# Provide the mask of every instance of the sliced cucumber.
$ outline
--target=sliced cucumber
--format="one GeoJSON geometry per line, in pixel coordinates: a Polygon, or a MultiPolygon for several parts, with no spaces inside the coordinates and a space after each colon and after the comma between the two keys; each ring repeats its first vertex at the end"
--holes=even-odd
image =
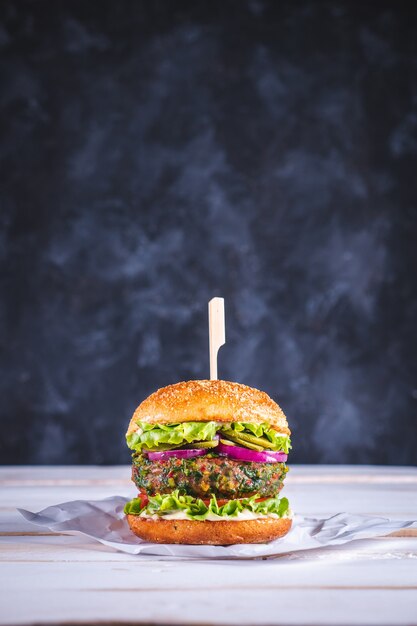
{"type": "Polygon", "coordinates": [[[249,434],[240,432],[233,435],[240,439],[258,446],[265,449],[272,449],[273,444],[265,438],[255,437],[257,436],[249,434]]]}
{"type": "Polygon", "coordinates": [[[236,444],[231,441],[224,439],[220,439],[219,442],[225,445],[235,446],[238,444],[236,444]]]}
{"type": "Polygon", "coordinates": [[[258,451],[263,451],[264,449],[263,447],[249,442],[245,440],[239,438],[238,436],[232,435],[231,436],[229,432],[221,431],[224,436],[231,441],[220,440],[227,445],[234,445],[230,443],[230,441],[242,447],[244,447],[258,451]]]}
{"type": "Polygon", "coordinates": [[[213,440],[205,441],[193,442],[186,446],[192,449],[195,448],[214,448],[218,445],[219,441],[220,440],[217,439],[213,440]]]}
{"type": "Polygon", "coordinates": [[[144,447],[142,450],[143,453],[150,452],[159,452],[171,450],[183,447],[184,444],[162,444],[158,446],[153,448],[148,448],[144,447]]]}

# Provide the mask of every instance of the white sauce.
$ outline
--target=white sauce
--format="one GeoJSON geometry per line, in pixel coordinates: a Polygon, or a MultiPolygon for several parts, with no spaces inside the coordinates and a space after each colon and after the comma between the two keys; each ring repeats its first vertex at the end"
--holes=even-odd
{"type": "MultiPolygon", "coordinates": [[[[239,512],[237,516],[219,516],[210,512],[204,521],[240,521],[271,518],[278,519],[280,518],[277,514],[272,513],[267,515],[261,514],[257,514],[249,510],[243,510],[245,511],[239,512]]],[[[168,520],[186,520],[199,521],[188,517],[184,511],[178,511],[161,516],[154,514],[141,513],[140,516],[149,519],[157,520],[161,519],[168,520]]],[[[292,513],[289,509],[287,513],[279,519],[287,518],[292,518],[292,513]]]]}

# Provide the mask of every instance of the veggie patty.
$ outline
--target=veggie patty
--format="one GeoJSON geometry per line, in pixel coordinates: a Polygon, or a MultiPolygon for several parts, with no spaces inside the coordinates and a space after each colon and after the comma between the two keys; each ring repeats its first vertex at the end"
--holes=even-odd
{"type": "Polygon", "coordinates": [[[261,463],[236,461],[213,453],[209,453],[203,457],[196,457],[189,459],[172,458],[162,461],[149,461],[145,455],[138,454],[133,456],[132,479],[138,488],[150,495],[171,493],[176,488],[180,494],[201,498],[205,498],[212,494],[219,498],[236,498],[250,496],[257,494],[259,497],[274,496],[278,493],[288,470],[284,463],[261,463]]]}

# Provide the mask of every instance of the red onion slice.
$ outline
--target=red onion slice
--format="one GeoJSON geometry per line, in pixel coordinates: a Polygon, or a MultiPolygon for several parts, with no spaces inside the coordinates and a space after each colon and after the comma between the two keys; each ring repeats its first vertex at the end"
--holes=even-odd
{"type": "Polygon", "coordinates": [[[198,449],[176,449],[158,452],[157,451],[149,452],[145,453],[151,461],[161,461],[166,460],[170,458],[175,457],[183,459],[187,459],[198,456],[202,456],[206,454],[213,449],[207,448],[202,448],[198,449]]]}
{"type": "Polygon", "coordinates": [[[289,456],[283,452],[265,451],[260,452],[235,445],[226,445],[220,441],[216,449],[217,452],[223,455],[226,455],[231,458],[237,460],[253,462],[272,463],[285,462],[289,456]]]}

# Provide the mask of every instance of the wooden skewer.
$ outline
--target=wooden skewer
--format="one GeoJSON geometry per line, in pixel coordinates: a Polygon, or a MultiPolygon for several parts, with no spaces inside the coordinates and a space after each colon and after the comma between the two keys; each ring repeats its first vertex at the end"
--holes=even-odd
{"type": "Polygon", "coordinates": [[[217,355],[220,347],[225,344],[225,325],[224,302],[224,298],[216,297],[210,300],[208,304],[209,322],[209,344],[210,366],[210,379],[214,380],[218,378],[217,361],[217,355]]]}

